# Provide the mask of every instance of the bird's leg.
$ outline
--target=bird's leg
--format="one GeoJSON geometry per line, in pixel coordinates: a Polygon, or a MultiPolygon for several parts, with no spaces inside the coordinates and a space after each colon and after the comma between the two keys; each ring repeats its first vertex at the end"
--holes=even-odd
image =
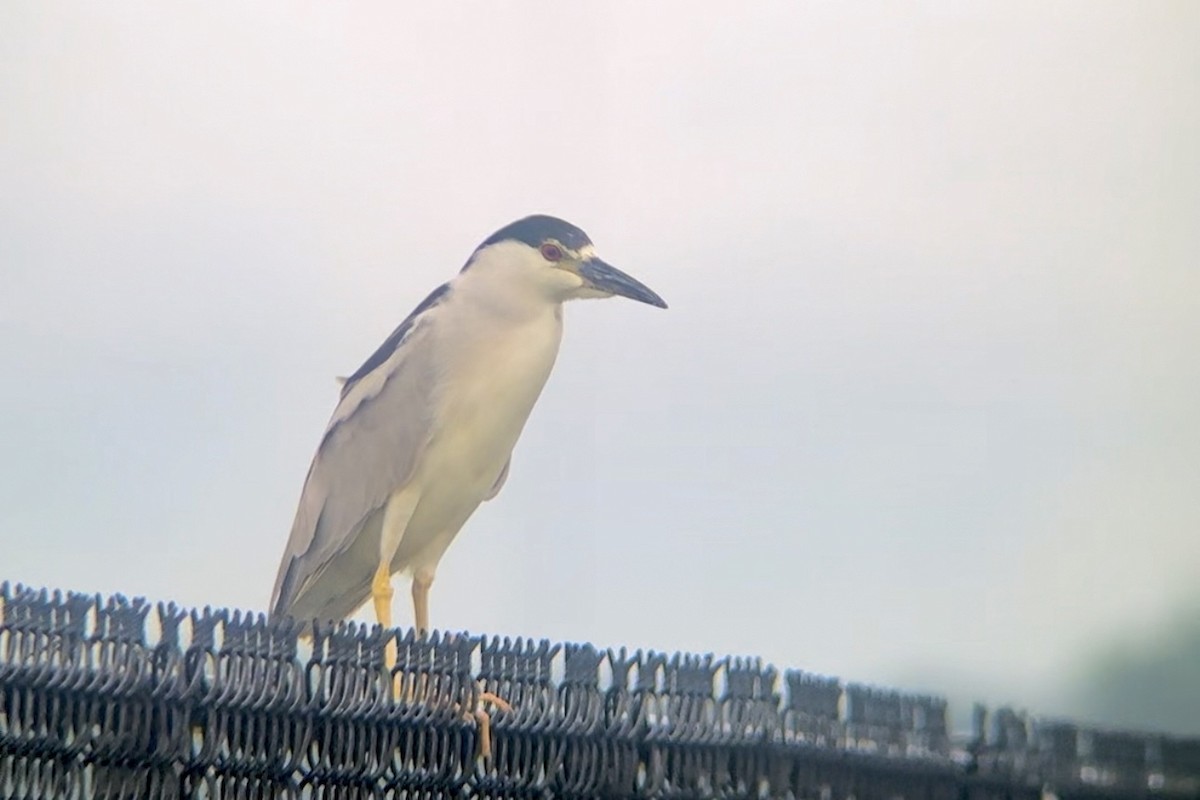
{"type": "Polygon", "coordinates": [[[414,611],[414,622],[418,634],[429,633],[429,617],[428,602],[429,590],[433,581],[433,575],[423,570],[417,570],[414,575],[412,583],[412,596],[414,611]]]}
{"type": "MultiPolygon", "coordinates": [[[[483,707],[483,702],[489,702],[506,711],[512,711],[511,705],[493,693],[484,691],[479,694],[479,704],[475,710],[465,716],[475,720],[479,734],[479,755],[487,761],[491,756],[491,719],[483,707]]],[[[434,578],[433,574],[423,569],[415,571],[412,583],[412,593],[415,627],[419,633],[429,633],[429,611],[428,602],[429,592],[434,578]]]]}
{"type": "MultiPolygon", "coordinates": [[[[371,586],[371,594],[378,622],[384,629],[392,628],[392,614],[391,604],[394,592],[391,585],[390,564],[386,562],[381,562],[373,578],[371,586]]],[[[389,639],[385,651],[385,666],[390,671],[396,665],[396,643],[389,639]]]]}
{"type": "MultiPolygon", "coordinates": [[[[414,625],[418,635],[427,633],[429,624],[428,615],[428,593],[434,577],[425,570],[416,570],[413,575],[411,590],[414,612],[414,625]]],[[[429,687],[427,675],[417,675],[409,685],[405,697],[410,700],[417,696],[422,695],[429,687]]]]}
{"type": "MultiPolygon", "coordinates": [[[[413,514],[419,494],[407,487],[394,492],[388,499],[381,524],[378,557],[378,567],[371,585],[371,592],[378,620],[386,629],[392,627],[391,605],[393,591],[391,585],[391,568],[398,548],[413,514]]],[[[395,639],[388,642],[385,653],[385,663],[390,673],[395,666],[397,658],[395,639]]]]}

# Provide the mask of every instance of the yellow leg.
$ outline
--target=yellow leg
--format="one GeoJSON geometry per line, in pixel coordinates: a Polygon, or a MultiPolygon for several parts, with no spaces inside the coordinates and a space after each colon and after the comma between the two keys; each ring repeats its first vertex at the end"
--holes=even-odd
{"type": "Polygon", "coordinates": [[[433,577],[417,573],[413,578],[412,585],[412,597],[414,609],[414,620],[417,633],[426,633],[430,630],[429,625],[428,594],[433,581],[433,577]]]}
{"type": "MultiPolygon", "coordinates": [[[[389,564],[385,562],[381,562],[373,578],[371,588],[371,594],[378,623],[385,628],[390,628],[392,624],[391,602],[394,594],[391,584],[389,564]]],[[[385,665],[389,671],[396,665],[396,647],[394,641],[389,641],[385,651],[385,665]]]]}
{"type": "MultiPolygon", "coordinates": [[[[513,711],[511,705],[491,692],[481,692],[479,696],[480,705],[467,716],[475,720],[479,734],[479,756],[486,760],[490,760],[492,751],[490,715],[483,709],[483,703],[488,702],[507,712],[513,711]]],[[[415,629],[420,633],[426,633],[430,630],[428,597],[434,578],[430,575],[419,572],[413,576],[412,591],[415,629]]],[[[393,595],[387,563],[380,565],[372,584],[372,596],[380,623],[386,627],[391,627],[391,600],[393,595]]],[[[389,642],[386,661],[389,670],[395,665],[395,644],[389,642]]]]}

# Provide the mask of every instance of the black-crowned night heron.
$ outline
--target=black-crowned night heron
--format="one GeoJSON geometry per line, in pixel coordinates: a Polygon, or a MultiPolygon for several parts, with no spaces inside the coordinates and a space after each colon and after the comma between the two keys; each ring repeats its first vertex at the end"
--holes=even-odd
{"type": "Polygon", "coordinates": [[[379,623],[391,627],[392,574],[410,572],[416,629],[429,630],[428,595],[440,558],[476,507],[497,495],[507,478],[512,451],[555,362],[562,334],[562,303],[570,299],[620,296],[665,308],[665,302],[649,288],[598,258],[586,233],[561,219],[538,215],[511,223],[482,242],[455,278],[432,292],[342,386],[341,396],[309,470],[273,591],[272,614],[302,621],[345,619],[371,596],[379,623]]]}

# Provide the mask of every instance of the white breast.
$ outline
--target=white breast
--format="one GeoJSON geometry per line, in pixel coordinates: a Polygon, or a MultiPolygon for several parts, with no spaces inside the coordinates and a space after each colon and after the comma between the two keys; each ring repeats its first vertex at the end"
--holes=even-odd
{"type": "Polygon", "coordinates": [[[419,494],[417,507],[402,538],[397,558],[407,566],[433,568],[452,538],[488,494],[508,460],[554,365],[562,335],[560,307],[546,305],[537,313],[518,319],[494,315],[465,303],[439,319],[437,349],[444,368],[439,378],[439,409],[431,438],[413,477],[413,487],[419,494]]]}
{"type": "Polygon", "coordinates": [[[478,320],[449,332],[444,347],[455,355],[449,359],[441,394],[443,407],[439,416],[435,441],[431,442],[426,459],[432,467],[439,465],[459,476],[456,483],[477,488],[482,498],[507,460],[547,380],[556,358],[561,337],[561,324],[555,310],[547,309],[548,313],[520,324],[496,324],[487,320],[478,320]]]}

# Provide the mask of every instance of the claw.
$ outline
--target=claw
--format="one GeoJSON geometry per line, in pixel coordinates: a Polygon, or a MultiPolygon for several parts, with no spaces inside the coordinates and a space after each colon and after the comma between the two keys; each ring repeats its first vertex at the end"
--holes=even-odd
{"type": "Polygon", "coordinates": [[[478,730],[479,746],[477,756],[486,762],[490,761],[492,752],[491,733],[491,717],[482,707],[483,702],[491,702],[505,712],[512,712],[512,707],[509,703],[493,693],[484,691],[480,693],[479,698],[480,706],[473,711],[469,716],[474,718],[478,730]]]}

